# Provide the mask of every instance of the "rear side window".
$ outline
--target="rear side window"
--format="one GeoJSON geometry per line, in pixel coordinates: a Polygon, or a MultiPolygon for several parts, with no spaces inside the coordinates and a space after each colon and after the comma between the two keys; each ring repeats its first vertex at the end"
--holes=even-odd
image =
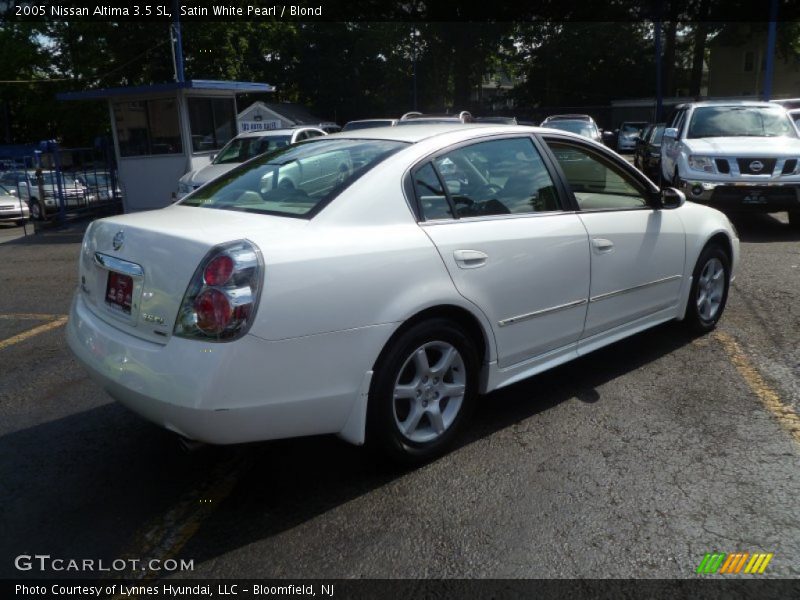
{"type": "Polygon", "coordinates": [[[553,182],[531,139],[526,137],[502,139],[480,142],[459,148],[434,158],[433,164],[445,186],[445,191],[455,210],[457,218],[491,215],[514,214],[554,211],[561,208],[553,182]]]}
{"type": "Polygon", "coordinates": [[[242,165],[197,190],[181,201],[182,205],[299,217],[309,217],[371,168],[407,145],[403,142],[383,140],[367,140],[327,139],[325,135],[314,140],[276,150],[242,165]]]}

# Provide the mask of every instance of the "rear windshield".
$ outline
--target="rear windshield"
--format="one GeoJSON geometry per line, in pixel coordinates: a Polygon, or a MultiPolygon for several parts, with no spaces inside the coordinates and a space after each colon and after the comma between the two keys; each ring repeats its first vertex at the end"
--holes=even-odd
{"type": "Polygon", "coordinates": [[[782,136],[797,137],[796,132],[785,110],[780,107],[738,106],[722,106],[720,107],[701,107],[696,109],[692,116],[687,135],[688,138],[748,136],[757,137],[778,137],[782,136]]]}
{"type": "Polygon", "coordinates": [[[181,201],[181,205],[298,217],[310,217],[357,179],[381,161],[406,146],[405,142],[382,140],[320,139],[280,149],[247,162],[198,189],[181,201]]]}

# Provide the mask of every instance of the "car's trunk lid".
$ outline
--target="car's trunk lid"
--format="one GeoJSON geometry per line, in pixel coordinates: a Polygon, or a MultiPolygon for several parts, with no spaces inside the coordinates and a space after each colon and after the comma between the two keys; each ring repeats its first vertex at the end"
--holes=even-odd
{"type": "Polygon", "coordinates": [[[80,264],[80,293],[94,313],[105,322],[134,336],[157,343],[166,343],[171,336],[183,296],[192,277],[202,260],[213,247],[221,243],[248,238],[250,233],[257,231],[262,239],[265,232],[276,239],[288,235],[307,224],[305,220],[203,208],[175,206],[165,209],[102,219],[92,224],[84,239],[80,264]]]}

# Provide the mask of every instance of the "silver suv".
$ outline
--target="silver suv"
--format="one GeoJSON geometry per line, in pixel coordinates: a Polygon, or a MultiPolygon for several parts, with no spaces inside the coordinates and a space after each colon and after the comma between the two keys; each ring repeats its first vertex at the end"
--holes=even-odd
{"type": "Polygon", "coordinates": [[[784,107],[765,102],[717,101],[678,105],[664,132],[661,148],[661,181],[685,192],[687,199],[729,211],[752,210],[763,212],[788,211],[790,222],[800,228],[800,134],[784,107]]]}

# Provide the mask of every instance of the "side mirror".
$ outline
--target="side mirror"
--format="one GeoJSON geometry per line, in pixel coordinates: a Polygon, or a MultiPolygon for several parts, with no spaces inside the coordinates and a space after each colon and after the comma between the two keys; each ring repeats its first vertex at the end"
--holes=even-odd
{"type": "Polygon", "coordinates": [[[8,191],[11,196],[16,196],[17,194],[17,190],[12,188],[8,188],[8,191]]]}
{"type": "Polygon", "coordinates": [[[684,193],[672,187],[668,187],[662,191],[661,198],[662,208],[667,209],[675,209],[680,207],[687,201],[684,193]]]}
{"type": "Polygon", "coordinates": [[[210,157],[209,156],[211,162],[213,162],[217,156],[217,154],[215,153],[213,154],[211,154],[210,157]]]}
{"type": "Polygon", "coordinates": [[[673,139],[677,139],[678,135],[678,131],[677,128],[666,128],[663,134],[663,138],[673,139]]]}

